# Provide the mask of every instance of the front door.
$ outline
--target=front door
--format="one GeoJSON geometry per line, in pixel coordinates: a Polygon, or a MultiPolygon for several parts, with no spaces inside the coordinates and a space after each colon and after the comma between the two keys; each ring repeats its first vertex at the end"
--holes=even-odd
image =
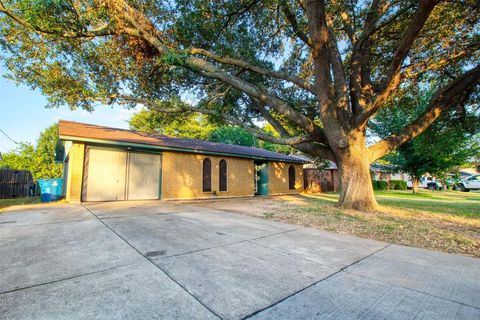
{"type": "Polygon", "coordinates": [[[268,195],[268,165],[267,161],[262,163],[255,163],[256,171],[256,194],[259,195],[268,195]]]}

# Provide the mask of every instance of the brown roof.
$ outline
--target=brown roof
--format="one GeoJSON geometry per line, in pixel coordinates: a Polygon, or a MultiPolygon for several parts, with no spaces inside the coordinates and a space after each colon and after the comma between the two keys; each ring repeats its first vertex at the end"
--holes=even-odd
{"type": "Polygon", "coordinates": [[[157,146],[160,150],[163,147],[176,149],[180,151],[191,152],[219,153],[250,158],[256,158],[289,162],[296,162],[303,163],[307,161],[295,156],[291,156],[258,148],[210,142],[201,140],[182,138],[178,138],[135,131],[88,124],[62,120],[59,120],[59,135],[62,140],[82,141],[86,139],[103,140],[126,143],[139,144],[151,146],[157,146]]]}

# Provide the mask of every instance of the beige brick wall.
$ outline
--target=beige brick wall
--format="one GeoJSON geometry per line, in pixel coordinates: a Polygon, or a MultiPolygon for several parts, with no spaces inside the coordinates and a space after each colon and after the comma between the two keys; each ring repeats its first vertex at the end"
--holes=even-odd
{"type": "Polygon", "coordinates": [[[81,201],[83,172],[85,145],[80,143],[73,143],[73,144],[69,151],[68,158],[68,170],[66,186],[66,200],[70,202],[74,202],[81,201]]]}
{"type": "Polygon", "coordinates": [[[295,193],[303,192],[303,166],[300,164],[293,164],[281,162],[268,162],[269,186],[269,195],[295,193]],[[288,169],[290,165],[293,165],[295,169],[295,190],[289,190],[288,175],[288,169]]]}
{"type": "Polygon", "coordinates": [[[208,198],[212,197],[212,192],[202,193],[202,181],[203,160],[208,157],[211,161],[212,165],[212,191],[216,191],[218,197],[250,196],[254,196],[254,160],[238,158],[213,156],[185,153],[173,152],[163,152],[162,163],[162,199],[177,199],[208,198]],[[227,163],[227,192],[219,192],[219,163],[221,159],[225,159],[227,163]]]}
{"type": "MultiPolygon", "coordinates": [[[[202,176],[203,160],[208,157],[212,163],[212,191],[216,191],[218,197],[254,196],[254,175],[255,169],[253,160],[231,157],[212,156],[177,152],[162,152],[162,199],[178,199],[211,198],[212,192],[203,193],[202,188],[202,176]],[[224,158],[227,163],[227,192],[219,192],[219,163],[224,158]]],[[[303,169],[301,164],[290,164],[281,162],[268,162],[269,184],[269,195],[303,192],[303,169]],[[288,169],[290,165],[295,166],[295,190],[288,190],[288,169]]],[[[68,175],[66,181],[66,200],[70,202],[81,201],[85,145],[81,143],[73,143],[68,155],[68,175]]]]}

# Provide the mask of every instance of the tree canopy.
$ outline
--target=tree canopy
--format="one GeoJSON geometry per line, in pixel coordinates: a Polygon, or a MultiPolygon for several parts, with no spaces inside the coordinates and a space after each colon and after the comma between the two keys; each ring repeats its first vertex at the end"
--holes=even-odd
{"type": "MultiPolygon", "coordinates": [[[[211,119],[207,116],[197,113],[189,113],[179,114],[163,113],[152,110],[145,109],[135,113],[129,121],[130,128],[136,130],[144,132],[166,135],[176,137],[196,139],[231,144],[255,147],[285,153],[292,153],[293,149],[288,146],[275,144],[267,141],[262,141],[258,139],[243,127],[227,125],[211,119]]],[[[276,135],[275,130],[268,124],[261,128],[265,133],[276,135]]]]}
{"type": "Polygon", "coordinates": [[[257,142],[254,136],[244,129],[240,127],[225,126],[221,127],[215,129],[209,134],[208,139],[210,141],[229,144],[247,146],[251,147],[255,147],[257,142]]]}
{"type": "Polygon", "coordinates": [[[181,114],[183,115],[161,113],[149,110],[142,110],[139,112],[134,114],[129,121],[130,128],[136,130],[144,132],[159,134],[177,137],[207,140],[211,132],[218,127],[218,126],[208,121],[207,117],[201,114],[195,113],[181,114]]]}
{"type": "MultiPolygon", "coordinates": [[[[420,135],[400,146],[397,151],[388,155],[384,158],[392,165],[395,170],[406,172],[416,181],[422,176],[428,173],[440,178],[445,178],[447,173],[467,163],[479,150],[475,142],[475,135],[480,132],[480,112],[470,106],[458,105],[441,115],[439,119],[420,135]]],[[[415,118],[425,110],[431,97],[432,88],[404,95],[401,100],[394,100],[390,106],[380,111],[372,122],[371,128],[374,133],[381,137],[387,136],[401,128],[406,119],[415,118]]]]}
{"type": "Polygon", "coordinates": [[[244,128],[260,139],[290,146],[314,156],[323,157],[337,162],[342,183],[340,202],[344,206],[372,209],[376,204],[369,182],[368,165],[421,133],[455,102],[474,104],[478,97],[480,38],[478,0],[449,1],[421,0],[370,1],[274,0],[209,1],[205,0],[149,1],[122,0],[90,1],[51,1],[1,0],[0,9],[0,41],[12,79],[39,88],[47,95],[51,106],[67,104],[73,108],[93,109],[97,103],[134,105],[140,104],[160,112],[171,113],[198,112],[244,128]],[[434,80],[438,86],[424,111],[397,131],[372,145],[367,145],[365,137],[370,118],[396,98],[434,80]],[[266,134],[257,124],[267,121],[278,135],[266,134]]]}

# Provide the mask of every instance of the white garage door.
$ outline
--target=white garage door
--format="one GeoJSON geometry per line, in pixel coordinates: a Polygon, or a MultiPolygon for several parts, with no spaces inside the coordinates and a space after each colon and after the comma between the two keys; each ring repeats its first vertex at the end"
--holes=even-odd
{"type": "Polygon", "coordinates": [[[160,167],[161,167],[160,156],[155,154],[135,153],[129,153],[128,158],[129,159],[128,166],[128,183],[127,196],[129,200],[154,199],[159,199],[160,167]]]}
{"type": "Polygon", "coordinates": [[[160,178],[161,162],[160,155],[101,149],[88,147],[87,152],[83,193],[83,201],[90,201],[134,200],[146,199],[159,199],[160,178]]]}

